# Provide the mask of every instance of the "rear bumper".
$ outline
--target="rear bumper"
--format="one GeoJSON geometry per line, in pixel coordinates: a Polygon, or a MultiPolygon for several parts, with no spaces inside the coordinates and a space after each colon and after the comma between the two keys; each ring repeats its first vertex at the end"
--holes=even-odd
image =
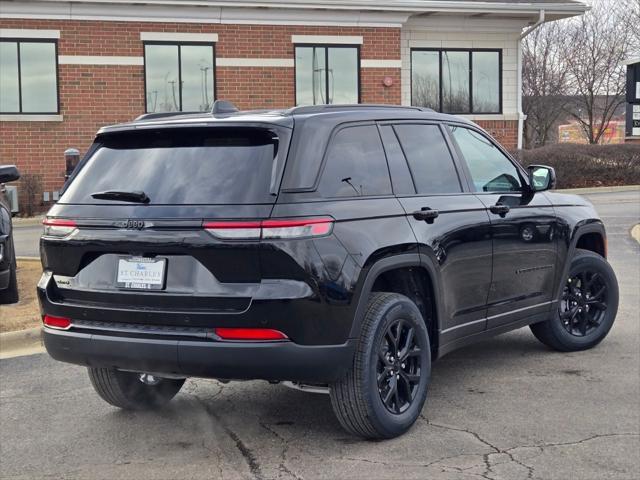
{"type": "Polygon", "coordinates": [[[49,354],[56,360],[91,367],[106,367],[161,374],[227,379],[246,379],[287,380],[322,383],[331,382],[340,378],[351,364],[356,344],[351,340],[342,345],[302,346],[289,341],[277,342],[224,342],[208,340],[191,340],[131,337],[58,330],[43,327],[43,337],[45,346],[49,354]]]}

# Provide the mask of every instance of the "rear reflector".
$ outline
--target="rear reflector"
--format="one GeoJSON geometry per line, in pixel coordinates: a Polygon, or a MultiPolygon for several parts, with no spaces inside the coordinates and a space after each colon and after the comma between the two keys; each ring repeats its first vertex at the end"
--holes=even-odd
{"type": "Polygon", "coordinates": [[[224,340],[238,340],[253,341],[266,340],[270,341],[277,340],[285,340],[289,338],[283,333],[277,330],[272,329],[254,328],[215,328],[214,331],[217,336],[224,340]]]}
{"type": "Polygon", "coordinates": [[[72,323],[70,319],[61,317],[56,317],[48,315],[43,315],[43,323],[48,327],[56,329],[66,330],[70,328],[72,323]]]}
{"type": "Polygon", "coordinates": [[[287,239],[308,238],[328,235],[332,231],[334,220],[330,217],[318,217],[316,218],[281,219],[274,219],[259,221],[220,221],[204,222],[203,227],[214,236],[223,239],[251,239],[256,240],[261,238],[266,239],[287,239]]]}
{"type": "Polygon", "coordinates": [[[65,237],[69,235],[76,230],[77,226],[76,222],[72,220],[55,218],[45,218],[43,221],[43,235],[53,237],[57,237],[61,238],[65,237]]]}

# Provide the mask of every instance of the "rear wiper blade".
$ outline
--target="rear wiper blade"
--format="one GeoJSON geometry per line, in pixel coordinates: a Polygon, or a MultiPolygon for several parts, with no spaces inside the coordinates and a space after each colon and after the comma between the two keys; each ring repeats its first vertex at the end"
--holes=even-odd
{"type": "Polygon", "coordinates": [[[145,192],[141,191],[133,191],[129,192],[125,191],[105,191],[101,192],[97,192],[90,195],[95,199],[114,200],[120,200],[129,202],[142,203],[149,203],[150,199],[145,192]]]}

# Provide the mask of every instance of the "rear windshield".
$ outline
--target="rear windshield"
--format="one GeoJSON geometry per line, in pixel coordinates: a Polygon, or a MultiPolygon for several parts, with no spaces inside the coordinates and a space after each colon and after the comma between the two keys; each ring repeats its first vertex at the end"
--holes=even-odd
{"type": "Polygon", "coordinates": [[[61,198],[59,203],[76,204],[114,204],[123,200],[94,199],[91,195],[98,192],[113,191],[129,192],[142,191],[150,198],[150,204],[164,205],[205,204],[248,204],[271,203],[276,199],[270,193],[270,187],[277,149],[277,139],[272,131],[259,128],[241,128],[217,127],[211,128],[187,129],[183,128],[137,131],[104,135],[98,139],[99,147],[83,166],[61,198]]]}

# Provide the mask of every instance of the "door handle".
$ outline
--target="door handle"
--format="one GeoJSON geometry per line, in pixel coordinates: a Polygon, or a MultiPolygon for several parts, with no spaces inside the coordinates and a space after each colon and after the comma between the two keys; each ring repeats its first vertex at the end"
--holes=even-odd
{"type": "Polygon", "coordinates": [[[424,221],[430,224],[433,223],[434,219],[439,216],[438,210],[433,210],[427,207],[423,207],[420,211],[416,211],[412,214],[415,219],[424,221]]]}
{"type": "Polygon", "coordinates": [[[508,205],[502,204],[496,204],[490,207],[490,211],[495,214],[497,214],[503,217],[510,211],[510,207],[508,205]]]}

